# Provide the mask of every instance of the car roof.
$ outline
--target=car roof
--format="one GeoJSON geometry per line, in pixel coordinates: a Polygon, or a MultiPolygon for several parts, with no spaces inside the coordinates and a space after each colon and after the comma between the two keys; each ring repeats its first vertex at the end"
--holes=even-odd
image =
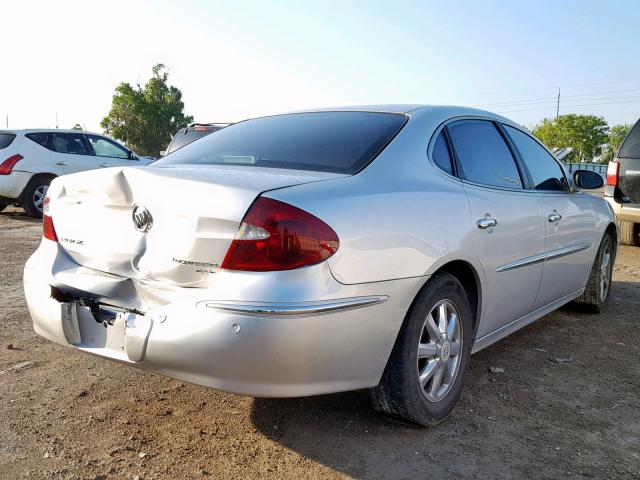
{"type": "Polygon", "coordinates": [[[500,115],[487,111],[470,107],[447,105],[413,104],[374,104],[370,105],[358,105],[327,107],[299,110],[287,113],[338,112],[377,112],[382,113],[413,114],[417,113],[426,114],[432,113],[442,117],[451,116],[465,116],[463,115],[488,117],[496,119],[507,123],[514,124],[514,122],[500,115]]]}
{"type": "Polygon", "coordinates": [[[34,129],[0,129],[1,132],[8,133],[13,133],[17,134],[24,133],[22,134],[33,133],[77,133],[97,135],[105,137],[107,135],[99,133],[73,129],[67,129],[45,128],[36,128],[34,129]]]}

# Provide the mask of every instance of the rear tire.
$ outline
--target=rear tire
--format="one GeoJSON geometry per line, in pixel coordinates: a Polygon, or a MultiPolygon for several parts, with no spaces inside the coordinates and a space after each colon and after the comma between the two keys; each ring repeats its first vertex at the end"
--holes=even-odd
{"type": "Polygon", "coordinates": [[[612,274],[616,251],[611,235],[608,232],[603,237],[591,270],[589,278],[584,291],[574,302],[585,306],[587,310],[593,313],[601,313],[606,307],[610,298],[612,274]]]}
{"type": "Polygon", "coordinates": [[[462,392],[470,357],[473,340],[472,315],[466,293],[460,281],[450,273],[437,273],[429,281],[415,300],[404,321],[379,385],[370,391],[371,403],[375,410],[424,426],[432,426],[444,420],[454,407],[462,392]],[[443,325],[441,318],[446,319],[443,325]]]}
{"type": "Polygon", "coordinates": [[[5,201],[1,200],[0,201],[0,212],[4,210],[7,206],[7,203],[5,201]]]}
{"type": "Polygon", "coordinates": [[[32,217],[38,218],[42,217],[42,210],[44,203],[44,199],[52,178],[40,176],[38,177],[34,177],[29,183],[25,189],[23,196],[22,206],[27,214],[32,217]]]}
{"type": "Polygon", "coordinates": [[[640,224],[632,222],[626,221],[620,221],[620,238],[621,244],[636,246],[640,246],[640,224]]]}

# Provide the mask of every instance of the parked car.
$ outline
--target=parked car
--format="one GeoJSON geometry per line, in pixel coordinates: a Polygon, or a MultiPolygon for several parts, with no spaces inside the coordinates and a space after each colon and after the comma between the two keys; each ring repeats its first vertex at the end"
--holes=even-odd
{"type": "Polygon", "coordinates": [[[193,123],[179,130],[175,135],[165,151],[161,152],[162,156],[168,155],[174,151],[179,149],[192,142],[209,134],[224,128],[230,124],[227,123],[193,123]]]}
{"type": "Polygon", "coordinates": [[[0,130],[0,211],[12,204],[23,207],[28,214],[35,217],[42,216],[43,203],[50,181],[59,176],[103,167],[142,165],[150,163],[153,159],[149,157],[141,157],[117,142],[103,135],[75,130],[45,129],[31,129],[29,130],[0,130]]]}
{"type": "Polygon", "coordinates": [[[236,393],[268,397],[291,397],[369,388],[374,408],[425,426],[439,422],[452,410],[462,391],[471,355],[572,300],[600,312],[609,301],[612,269],[619,230],[609,203],[579,189],[602,187],[603,179],[593,171],[577,171],[570,178],[556,159],[528,131],[500,116],[470,108],[415,106],[374,106],[278,115],[239,122],[183,148],[145,168],[113,168],[54,179],[45,202],[42,242],[24,270],[26,300],[37,333],[61,345],[183,380],[236,393]]]}
{"type": "Polygon", "coordinates": [[[608,164],[605,192],[605,197],[611,206],[620,223],[621,241],[627,244],[640,246],[640,120],[639,120],[630,131],[621,145],[616,158],[608,164]]]}

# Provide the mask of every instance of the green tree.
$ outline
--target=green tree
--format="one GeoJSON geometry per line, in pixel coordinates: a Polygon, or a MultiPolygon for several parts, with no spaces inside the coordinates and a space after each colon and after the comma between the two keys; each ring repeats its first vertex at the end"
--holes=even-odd
{"type": "Polygon", "coordinates": [[[603,163],[608,163],[615,157],[624,139],[631,129],[633,125],[629,124],[619,124],[611,127],[607,143],[603,148],[600,160],[603,163]]]}
{"type": "Polygon", "coordinates": [[[153,75],[143,88],[138,84],[136,89],[128,83],[124,82],[118,85],[113,96],[111,109],[108,115],[102,120],[101,125],[106,133],[122,141],[130,148],[143,155],[159,156],[160,151],[169,143],[173,134],[193,121],[193,117],[185,115],[183,111],[184,107],[181,90],[174,86],[168,84],[168,74],[163,64],[157,64],[152,69],[153,75]]]}
{"type": "Polygon", "coordinates": [[[602,116],[569,114],[560,116],[556,120],[545,119],[533,129],[533,134],[550,148],[557,147],[571,147],[575,150],[572,155],[576,161],[591,161],[601,153],[603,145],[607,142],[609,134],[609,128],[606,121],[602,116]]]}

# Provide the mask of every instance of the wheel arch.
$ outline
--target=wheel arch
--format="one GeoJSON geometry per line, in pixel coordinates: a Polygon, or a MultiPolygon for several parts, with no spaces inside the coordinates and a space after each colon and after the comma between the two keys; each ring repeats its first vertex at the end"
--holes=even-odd
{"type": "Polygon", "coordinates": [[[442,272],[446,272],[453,275],[460,281],[464,288],[468,298],[473,316],[473,331],[474,339],[477,332],[481,317],[482,295],[482,290],[480,278],[477,270],[468,262],[464,260],[453,260],[441,266],[433,273],[442,272]]]}
{"type": "Polygon", "coordinates": [[[51,180],[55,179],[58,175],[48,172],[41,172],[33,174],[25,186],[19,197],[23,202],[24,198],[24,195],[27,190],[34,182],[44,178],[51,180]]]}

